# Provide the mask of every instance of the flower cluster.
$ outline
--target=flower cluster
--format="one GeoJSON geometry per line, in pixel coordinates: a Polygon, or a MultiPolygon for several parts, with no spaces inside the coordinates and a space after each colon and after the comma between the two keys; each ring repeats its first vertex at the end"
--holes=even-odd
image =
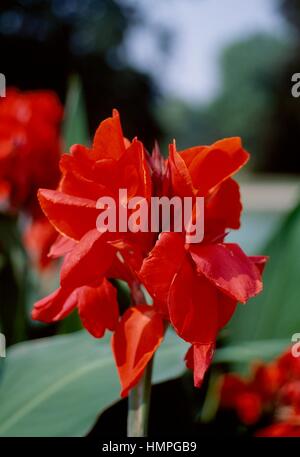
{"type": "Polygon", "coordinates": [[[234,374],[228,374],[224,376],[221,389],[221,407],[235,410],[239,418],[245,425],[250,426],[264,425],[256,434],[259,436],[300,436],[300,359],[293,356],[290,349],[276,360],[267,364],[260,363],[253,368],[251,376],[248,379],[240,377],[234,374]]]}
{"type": "Polygon", "coordinates": [[[60,125],[63,113],[62,106],[54,93],[45,91],[21,92],[15,89],[9,89],[5,98],[0,99],[0,202],[2,210],[11,213],[23,212],[32,219],[32,224],[27,226],[25,237],[25,243],[31,252],[34,251],[39,261],[42,266],[47,263],[47,251],[55,239],[55,233],[40,209],[36,195],[38,188],[44,186],[55,189],[60,178],[59,163],[61,152],[60,125]]]}
{"type": "Polygon", "coordinates": [[[50,252],[51,257],[64,257],[61,270],[60,287],[49,296],[36,303],[33,310],[33,318],[46,322],[58,321],[77,308],[84,327],[95,337],[101,337],[107,329],[113,331],[112,346],[122,386],[122,396],[126,396],[131,388],[139,381],[145,368],[163,339],[167,325],[171,324],[179,336],[192,344],[186,356],[187,366],[194,370],[195,385],[199,386],[212,357],[218,332],[230,319],[238,302],[244,303],[263,289],[261,275],[267,257],[248,257],[238,245],[224,242],[228,229],[239,229],[241,209],[239,186],[231,177],[248,161],[248,154],[243,148],[239,138],[230,138],[219,141],[210,146],[198,146],[178,152],[174,142],[170,147],[168,159],[163,159],[156,145],[151,156],[137,138],[132,141],[124,138],[118,113],[114,111],[113,115],[98,126],[91,149],[77,144],[71,147],[70,154],[63,155],[60,162],[62,176],[57,190],[40,189],[38,195],[41,207],[59,235],[50,252]],[[136,196],[149,200],[152,196],[205,197],[205,236],[201,243],[187,244],[184,233],[166,232],[160,234],[142,231],[113,233],[96,229],[98,199],[104,195],[118,200],[120,188],[127,190],[127,202],[120,202],[125,205],[136,196]],[[110,279],[121,279],[127,282],[131,292],[131,306],[120,316],[116,291],[110,279]],[[146,303],[141,286],[145,287],[153,299],[153,306],[146,303]]]}

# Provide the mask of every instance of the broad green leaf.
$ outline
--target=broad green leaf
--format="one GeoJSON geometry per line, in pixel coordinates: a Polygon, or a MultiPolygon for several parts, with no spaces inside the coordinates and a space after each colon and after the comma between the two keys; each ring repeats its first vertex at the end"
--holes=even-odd
{"type": "MultiPolygon", "coordinates": [[[[98,414],[119,399],[120,386],[110,349],[109,338],[98,340],[92,338],[86,332],[82,331],[73,334],[48,338],[19,344],[9,350],[5,362],[4,374],[0,387],[0,436],[80,436],[85,435],[94,422],[98,414]]],[[[155,357],[154,370],[154,382],[159,382],[179,376],[185,369],[183,359],[188,346],[172,332],[168,332],[167,337],[155,357]]]]}
{"type": "MultiPolygon", "coordinates": [[[[80,436],[85,435],[101,412],[119,399],[120,387],[110,348],[109,337],[99,340],[93,339],[86,332],[82,331],[69,335],[59,336],[18,344],[8,351],[3,378],[0,387],[0,436],[80,436]]],[[[183,359],[188,346],[171,331],[169,331],[164,342],[156,355],[154,365],[154,382],[161,382],[178,377],[185,369],[183,359]]],[[[213,361],[217,363],[232,362],[245,362],[259,358],[268,359],[279,353],[288,343],[284,341],[250,343],[218,350],[213,361]]]]}
{"type": "Polygon", "coordinates": [[[261,253],[271,256],[264,274],[264,291],[257,297],[251,300],[245,305],[239,305],[237,310],[228,328],[231,342],[274,339],[275,338],[286,338],[290,340],[293,334],[300,331],[300,290],[299,283],[300,261],[300,204],[287,217],[276,234],[261,253]]]}
{"type": "Polygon", "coordinates": [[[65,109],[65,113],[63,127],[63,134],[66,151],[74,144],[82,144],[88,146],[89,140],[89,135],[87,117],[81,83],[79,77],[74,75],[70,79],[65,109]]]}

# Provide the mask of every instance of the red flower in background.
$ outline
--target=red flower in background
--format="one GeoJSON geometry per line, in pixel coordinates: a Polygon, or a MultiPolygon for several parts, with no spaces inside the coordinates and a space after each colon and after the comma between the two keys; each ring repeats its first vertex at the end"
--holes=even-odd
{"type": "Polygon", "coordinates": [[[51,247],[55,241],[57,237],[57,233],[49,222],[47,218],[41,215],[40,216],[32,220],[25,228],[23,235],[23,241],[26,248],[34,265],[36,265],[42,270],[51,264],[52,260],[48,254],[51,247]]]}
{"type": "Polygon", "coordinates": [[[59,170],[58,166],[61,148],[59,130],[63,112],[57,97],[53,93],[44,91],[28,92],[21,92],[14,89],[8,89],[6,97],[0,100],[0,180],[1,196],[6,199],[11,210],[26,209],[32,214],[38,210],[36,199],[36,191],[43,185],[50,188],[55,188],[59,178],[59,170]]]}
{"type": "Polygon", "coordinates": [[[42,186],[50,188],[56,188],[60,176],[59,165],[61,150],[60,128],[63,112],[62,106],[54,93],[47,91],[22,92],[15,89],[9,89],[5,98],[0,99],[0,204],[3,210],[14,213],[22,211],[33,220],[31,228],[27,227],[25,239],[30,254],[33,250],[35,259],[42,267],[48,263],[45,253],[47,249],[54,241],[55,233],[40,209],[36,196],[38,188],[42,186]]]}
{"type": "Polygon", "coordinates": [[[228,374],[224,376],[221,389],[221,401],[220,406],[224,408],[235,410],[239,418],[244,424],[253,426],[263,420],[271,424],[255,433],[258,436],[300,436],[300,359],[293,357],[290,349],[276,360],[267,364],[259,363],[253,369],[250,378],[242,378],[234,374],[228,374]]]}
{"type": "Polygon", "coordinates": [[[141,142],[135,139],[131,142],[123,137],[118,113],[114,112],[113,116],[100,123],[91,149],[78,145],[72,147],[69,155],[63,155],[60,163],[62,177],[57,191],[43,189],[39,191],[39,200],[44,213],[60,235],[50,252],[52,256],[64,256],[60,279],[60,289],[34,305],[33,318],[48,322],[58,321],[77,307],[84,326],[95,336],[102,336],[105,329],[114,330],[112,345],[121,381],[123,397],[138,382],[147,364],[162,341],[167,322],[171,324],[179,336],[193,344],[187,355],[187,365],[194,370],[195,384],[199,386],[211,359],[218,332],[229,320],[238,302],[244,302],[262,290],[261,274],[266,257],[247,257],[237,245],[223,242],[228,228],[238,228],[241,210],[239,187],[231,176],[247,162],[248,155],[242,147],[239,139],[235,138],[220,141],[211,146],[196,147],[177,153],[174,144],[170,148],[170,157],[164,161],[156,147],[152,156],[148,155],[141,142]],[[100,233],[96,228],[96,221],[99,211],[95,205],[101,196],[111,196],[117,201],[120,188],[127,190],[129,200],[137,196],[149,199],[153,195],[205,197],[205,238],[201,244],[185,244],[185,233],[162,233],[158,239],[155,233],[110,232],[100,233]],[[120,317],[114,288],[108,281],[111,277],[126,280],[131,290],[132,306],[120,317]],[[139,285],[144,284],[153,299],[153,306],[147,306],[139,285]]]}

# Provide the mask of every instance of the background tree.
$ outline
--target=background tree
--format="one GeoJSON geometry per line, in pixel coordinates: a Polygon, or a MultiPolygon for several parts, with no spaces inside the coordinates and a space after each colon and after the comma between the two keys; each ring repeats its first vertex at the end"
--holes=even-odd
{"type": "Polygon", "coordinates": [[[284,65],[277,77],[277,89],[274,93],[272,115],[270,125],[266,132],[265,149],[265,169],[272,172],[289,173],[300,173],[299,146],[300,118],[300,102],[299,98],[293,98],[291,94],[291,89],[292,85],[291,78],[294,73],[299,73],[300,69],[300,3],[296,0],[281,0],[279,3],[282,13],[292,28],[292,46],[285,67],[284,65]]]}
{"type": "MultiPolygon", "coordinates": [[[[158,91],[148,76],[129,66],[123,46],[127,33],[137,20],[142,20],[133,9],[128,8],[113,0],[89,0],[85,1],[75,0],[2,0],[0,7],[0,36],[1,70],[6,76],[8,85],[13,85],[23,89],[54,89],[64,102],[69,76],[73,73],[78,73],[82,81],[87,108],[90,130],[94,131],[100,120],[110,115],[112,107],[118,108],[121,113],[126,113],[124,117],[125,131],[128,136],[139,135],[150,148],[154,138],[160,138],[160,128],[152,113],[151,103],[158,91]]],[[[159,30],[153,32],[160,34],[159,30]]]]}
{"type": "MultiPolygon", "coordinates": [[[[272,131],[275,136],[274,115],[276,109],[278,95],[282,89],[282,68],[286,67],[291,50],[290,45],[272,36],[260,34],[232,44],[224,49],[220,59],[220,72],[221,78],[220,91],[211,102],[205,105],[188,106],[183,102],[176,100],[171,100],[160,108],[159,117],[166,132],[176,131],[180,148],[200,143],[207,144],[218,138],[237,135],[242,137],[246,147],[252,154],[252,166],[257,170],[271,171],[272,167],[268,165],[266,153],[266,143],[272,131]]],[[[171,134],[167,133],[168,142],[171,134]]],[[[284,124],[281,129],[286,129],[284,124]]]]}

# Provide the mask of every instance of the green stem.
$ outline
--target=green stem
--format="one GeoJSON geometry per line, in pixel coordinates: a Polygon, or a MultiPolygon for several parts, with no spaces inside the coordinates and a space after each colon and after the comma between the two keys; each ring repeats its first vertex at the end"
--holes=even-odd
{"type": "Polygon", "coordinates": [[[144,373],[138,384],[129,392],[128,407],[127,434],[128,437],[143,437],[147,436],[148,430],[148,423],[150,406],[151,388],[151,379],[152,373],[153,357],[145,369],[144,373]]]}

